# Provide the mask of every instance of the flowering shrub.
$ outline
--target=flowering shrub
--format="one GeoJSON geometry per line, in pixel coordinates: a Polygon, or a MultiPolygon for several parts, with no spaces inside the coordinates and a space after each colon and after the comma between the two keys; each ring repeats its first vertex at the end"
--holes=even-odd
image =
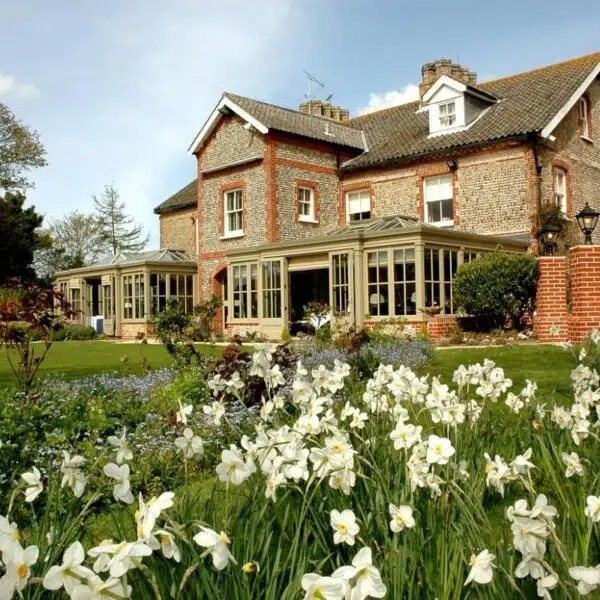
{"type": "Polygon", "coordinates": [[[389,364],[397,366],[403,365],[414,368],[424,365],[432,356],[432,348],[430,344],[424,341],[416,340],[396,340],[388,338],[380,341],[368,342],[358,346],[354,352],[351,348],[344,349],[334,346],[325,346],[314,344],[306,344],[302,350],[303,361],[307,368],[313,369],[322,364],[331,369],[336,361],[347,362],[352,365],[359,376],[366,378],[371,376],[379,364],[389,364]]]}
{"type": "MultiPolygon", "coordinates": [[[[493,361],[458,367],[449,382],[418,375],[406,365],[381,364],[359,390],[348,393],[348,382],[357,376],[348,363],[340,361],[310,369],[298,361],[289,385],[273,358],[273,346],[264,344],[253,355],[249,375],[265,382],[258,420],[251,432],[231,420],[224,395],[242,397],[245,381],[235,374],[207,382],[213,395],[201,408],[173,397],[172,447],[185,479],[180,488],[166,484],[149,499],[136,488],[133,477],[145,462],[125,431],[110,436],[102,449],[88,457],[65,450],[46,475],[37,462],[23,471],[0,520],[1,598],[51,596],[53,591],[71,598],[264,598],[270,600],[364,600],[368,598],[573,598],[600,590],[600,515],[598,431],[600,424],[600,375],[584,361],[571,372],[572,396],[566,405],[547,406],[532,380],[519,389],[493,361]],[[207,439],[195,424],[199,414],[233,432],[213,461],[207,454],[207,439]]],[[[600,345],[600,333],[591,342],[600,345]]]]}

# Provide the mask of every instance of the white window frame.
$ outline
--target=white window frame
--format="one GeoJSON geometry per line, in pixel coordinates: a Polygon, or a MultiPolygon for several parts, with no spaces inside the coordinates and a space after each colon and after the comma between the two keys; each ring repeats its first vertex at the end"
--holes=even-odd
{"type": "Polygon", "coordinates": [[[553,184],[554,200],[555,203],[566,216],[567,212],[567,170],[561,167],[554,167],[554,180],[553,184]],[[562,183],[560,186],[559,183],[562,179],[562,183]]]}
{"type": "Polygon", "coordinates": [[[226,238],[240,237],[244,235],[243,224],[244,196],[242,187],[235,189],[225,191],[223,195],[224,211],[224,233],[223,237],[226,238]],[[229,225],[229,216],[234,213],[240,213],[241,228],[232,230],[229,225]],[[240,194],[240,208],[235,208],[235,204],[232,210],[228,210],[228,197],[233,196],[235,202],[235,198],[238,193],[240,194]]]}
{"type": "Polygon", "coordinates": [[[451,100],[446,102],[440,103],[438,107],[438,113],[440,129],[447,129],[451,128],[456,127],[457,123],[457,119],[456,100],[451,100]]]}
{"type": "Polygon", "coordinates": [[[315,201],[313,188],[305,186],[298,186],[297,190],[298,212],[298,220],[304,222],[317,222],[315,212],[315,201]],[[309,209],[308,214],[302,214],[302,205],[308,205],[309,209]],[[308,201],[302,196],[308,192],[308,201]]]}
{"type": "MultiPolygon", "coordinates": [[[[427,224],[442,227],[454,226],[454,219],[449,219],[436,221],[430,220],[430,205],[436,203],[440,203],[448,200],[452,200],[452,206],[454,212],[454,192],[452,176],[451,174],[446,174],[442,175],[436,175],[424,178],[423,183],[423,192],[425,212],[425,221],[427,224]],[[449,180],[452,191],[452,195],[448,198],[436,198],[432,199],[428,198],[428,188],[434,184],[438,184],[445,179],[449,180]]],[[[441,207],[440,209],[440,216],[441,214],[441,207]]]]}
{"type": "Polygon", "coordinates": [[[590,140],[589,123],[589,104],[588,100],[586,96],[582,96],[579,101],[579,115],[581,122],[581,137],[587,140],[590,140]]]}
{"type": "Polygon", "coordinates": [[[346,192],[346,222],[369,220],[372,215],[371,197],[369,188],[365,188],[346,192]],[[350,206],[354,196],[359,196],[358,200],[359,200],[361,210],[350,213],[350,206]],[[363,214],[369,212],[369,216],[365,218],[353,219],[351,218],[351,214],[363,214]],[[363,210],[363,203],[368,201],[368,210],[363,210]],[[359,197],[365,193],[367,197],[359,197]]]}

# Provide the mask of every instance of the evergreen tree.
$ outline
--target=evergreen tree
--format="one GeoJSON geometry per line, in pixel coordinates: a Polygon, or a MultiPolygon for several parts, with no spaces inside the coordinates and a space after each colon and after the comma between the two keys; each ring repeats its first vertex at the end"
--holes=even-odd
{"type": "Polygon", "coordinates": [[[118,190],[114,184],[106,185],[101,196],[93,196],[95,216],[100,232],[100,240],[109,246],[114,255],[121,251],[140,251],[145,247],[148,241],[148,236],[144,234],[142,226],[136,223],[133,218],[125,213],[125,202],[121,200],[118,190]]]}
{"type": "Polygon", "coordinates": [[[35,207],[23,208],[26,198],[21,192],[6,192],[4,197],[0,196],[0,286],[12,277],[27,280],[34,279],[33,263],[35,251],[46,242],[46,238],[39,230],[44,218],[36,212],[35,207]]]}

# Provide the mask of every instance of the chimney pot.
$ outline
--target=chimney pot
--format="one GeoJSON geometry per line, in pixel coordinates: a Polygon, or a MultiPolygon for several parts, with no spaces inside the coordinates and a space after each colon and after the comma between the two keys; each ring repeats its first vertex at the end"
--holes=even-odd
{"type": "Polygon", "coordinates": [[[335,122],[346,123],[349,119],[350,115],[349,110],[318,100],[305,101],[299,105],[299,112],[310,115],[320,117],[335,122]]]}
{"type": "Polygon", "coordinates": [[[451,77],[456,80],[468,85],[474,85],[477,81],[477,77],[476,73],[471,71],[467,68],[455,63],[450,59],[439,59],[431,63],[424,63],[421,70],[422,75],[422,79],[419,85],[419,93],[421,101],[424,96],[437,80],[444,75],[451,77]]]}

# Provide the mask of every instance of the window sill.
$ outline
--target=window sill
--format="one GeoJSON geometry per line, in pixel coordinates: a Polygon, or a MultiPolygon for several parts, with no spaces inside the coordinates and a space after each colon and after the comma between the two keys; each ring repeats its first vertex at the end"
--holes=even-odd
{"type": "Polygon", "coordinates": [[[580,138],[584,141],[590,144],[592,144],[594,143],[593,139],[590,138],[586,136],[581,135],[580,138]]]}
{"type": "Polygon", "coordinates": [[[223,240],[234,239],[244,237],[244,232],[242,231],[240,232],[233,232],[220,236],[219,240],[223,240]]]}
{"type": "Polygon", "coordinates": [[[314,224],[318,224],[319,222],[318,220],[310,217],[298,217],[298,222],[305,223],[314,224]]]}
{"type": "Polygon", "coordinates": [[[425,224],[430,225],[442,228],[446,227],[450,227],[454,226],[454,219],[449,221],[428,222],[425,224]]]}

